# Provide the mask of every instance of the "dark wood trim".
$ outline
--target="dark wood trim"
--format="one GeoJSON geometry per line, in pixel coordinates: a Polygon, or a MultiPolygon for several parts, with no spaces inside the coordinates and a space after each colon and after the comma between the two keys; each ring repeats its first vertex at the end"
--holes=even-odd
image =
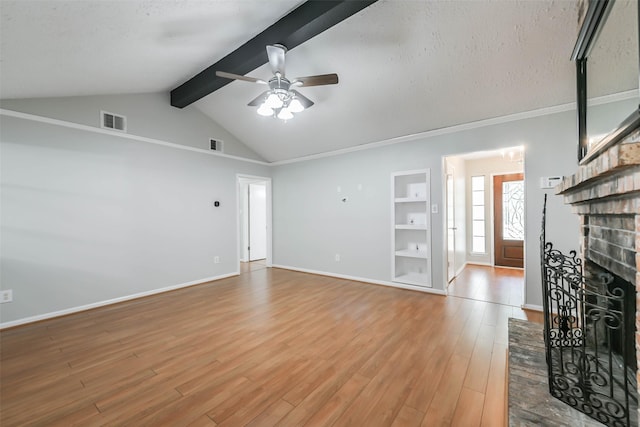
{"type": "Polygon", "coordinates": [[[250,72],[268,62],[266,51],[266,45],[279,43],[285,46],[290,50],[346,19],[378,0],[348,0],[330,1],[307,1],[234,51],[171,91],[171,105],[178,108],[183,108],[228,84],[233,80],[215,76],[217,70],[243,75],[250,72]]]}

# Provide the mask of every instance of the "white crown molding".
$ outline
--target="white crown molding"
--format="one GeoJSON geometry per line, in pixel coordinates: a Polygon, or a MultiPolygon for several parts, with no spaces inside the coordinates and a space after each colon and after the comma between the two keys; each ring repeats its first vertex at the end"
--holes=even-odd
{"type": "MultiPolygon", "coordinates": [[[[337,150],[273,162],[260,161],[182,145],[161,140],[128,134],[46,117],[4,109],[0,109],[0,115],[8,116],[103,134],[144,142],[216,156],[268,166],[277,166],[334,156],[371,149],[443,135],[521,120],[576,110],[576,102],[564,104],[497,117],[453,126],[396,137],[337,150]]],[[[589,100],[588,105],[600,105],[634,98],[638,96],[638,90],[631,90],[610,95],[606,95],[589,100]]]]}
{"type": "Polygon", "coordinates": [[[0,109],[0,115],[39,122],[74,129],[117,137],[125,139],[148,143],[178,149],[190,151],[208,155],[232,159],[235,160],[269,166],[270,163],[262,161],[235,156],[219,152],[192,147],[174,143],[157,139],[140,136],[107,129],[90,126],[62,120],[45,117],[6,109],[0,109]]]}
{"type": "MultiPolygon", "coordinates": [[[[576,102],[542,108],[488,119],[412,134],[359,145],[352,147],[280,161],[272,162],[269,165],[276,166],[340,155],[365,150],[377,148],[400,143],[412,141],[469,130],[521,120],[554,114],[570,111],[576,109],[576,102]]],[[[589,101],[589,105],[598,105],[630,99],[638,96],[638,90],[631,90],[610,95],[594,98],[589,101]]]]}
{"type": "Polygon", "coordinates": [[[24,318],[8,322],[0,323],[0,330],[40,321],[72,314],[101,307],[131,300],[171,291],[183,288],[197,285],[239,275],[239,272],[232,273],[195,280],[180,284],[129,295],[112,299],[66,309],[62,310],[24,318]]]}
{"type": "Polygon", "coordinates": [[[334,273],[315,270],[295,267],[275,264],[273,264],[271,268],[276,268],[312,274],[361,282],[369,284],[380,285],[428,293],[439,295],[446,296],[446,292],[442,290],[411,285],[387,281],[383,281],[372,279],[353,276],[334,273]]]}

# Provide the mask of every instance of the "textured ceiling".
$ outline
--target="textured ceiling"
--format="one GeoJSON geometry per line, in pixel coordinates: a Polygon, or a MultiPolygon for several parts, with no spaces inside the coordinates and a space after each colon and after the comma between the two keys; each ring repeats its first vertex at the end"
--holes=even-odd
{"type": "Polygon", "coordinates": [[[0,0],[0,98],[15,98],[157,92],[170,90],[238,47],[296,7],[302,0],[238,0],[0,0]]]}
{"type": "MultiPolygon", "coordinates": [[[[198,108],[269,161],[289,159],[489,118],[572,102],[575,98],[575,66],[569,59],[578,31],[578,2],[572,0],[550,1],[433,1],[381,0],[286,54],[288,77],[337,72],[341,79],[339,85],[299,89],[317,104],[286,123],[259,116],[246,104],[264,90],[263,86],[235,81],[187,108],[198,108]]],[[[300,1],[45,1],[1,1],[0,94],[2,98],[153,92],[170,90],[247,41],[295,7],[300,1]]],[[[604,48],[603,73],[612,81],[599,83],[595,94],[615,93],[637,87],[637,67],[618,75],[613,71],[634,64],[632,49],[615,40],[632,40],[636,34],[628,26],[611,26],[619,29],[608,48],[604,48]]],[[[248,74],[267,79],[271,74],[265,65],[248,74]]],[[[622,7],[631,8],[632,1],[621,1],[622,7]]],[[[621,17],[634,15],[623,10],[621,17]]]]}

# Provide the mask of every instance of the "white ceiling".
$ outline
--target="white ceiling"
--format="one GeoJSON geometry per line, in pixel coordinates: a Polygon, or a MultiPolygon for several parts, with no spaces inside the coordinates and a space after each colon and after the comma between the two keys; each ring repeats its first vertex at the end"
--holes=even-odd
{"type": "MultiPolygon", "coordinates": [[[[201,110],[269,161],[283,160],[500,116],[573,102],[575,98],[575,66],[569,59],[578,31],[578,0],[546,1],[433,1],[381,0],[286,54],[288,77],[337,72],[341,80],[338,85],[299,89],[317,104],[288,122],[259,116],[246,104],[264,90],[264,86],[235,81],[188,107],[201,110]]],[[[127,1],[29,1],[0,0],[0,98],[14,98],[169,91],[238,47],[297,6],[299,0],[127,1]]],[[[637,87],[637,65],[634,72],[614,76],[612,83],[603,84],[598,94],[616,93],[637,87]]],[[[634,63],[628,50],[617,48],[606,68],[615,70],[620,62],[634,63]]],[[[265,80],[271,75],[266,65],[248,74],[265,80]]],[[[633,33],[623,31],[622,37],[633,39],[633,33]]],[[[630,8],[631,0],[620,6],[630,8]]],[[[622,16],[635,16],[623,10],[622,16]]]]}

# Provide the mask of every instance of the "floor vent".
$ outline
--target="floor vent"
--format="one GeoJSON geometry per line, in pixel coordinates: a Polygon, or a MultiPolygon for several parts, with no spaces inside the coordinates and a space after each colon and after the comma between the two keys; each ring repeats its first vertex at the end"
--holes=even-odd
{"type": "Polygon", "coordinates": [[[126,132],[126,117],[119,115],[103,111],[101,111],[101,127],[103,128],[120,131],[126,132]]]}
{"type": "Polygon", "coordinates": [[[211,138],[209,141],[210,141],[210,148],[212,151],[216,151],[223,152],[223,142],[224,141],[211,138]]]}

